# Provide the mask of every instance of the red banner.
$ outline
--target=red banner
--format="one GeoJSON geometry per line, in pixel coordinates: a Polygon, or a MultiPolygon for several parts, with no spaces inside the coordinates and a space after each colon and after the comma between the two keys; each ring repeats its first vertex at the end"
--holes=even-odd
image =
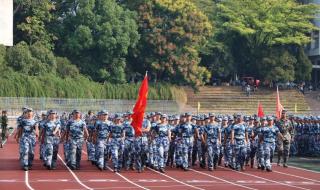
{"type": "Polygon", "coordinates": [[[140,87],[139,92],[138,98],[134,107],[133,110],[132,118],[133,120],[131,124],[133,127],[135,131],[136,136],[141,136],[142,134],[142,125],[144,117],[145,110],[147,105],[148,87],[148,79],[147,74],[146,74],[142,83],[140,87]]]}
{"type": "Polygon", "coordinates": [[[262,104],[259,102],[258,105],[258,114],[257,112],[258,117],[261,117],[259,118],[264,117],[264,114],[262,104]]]}

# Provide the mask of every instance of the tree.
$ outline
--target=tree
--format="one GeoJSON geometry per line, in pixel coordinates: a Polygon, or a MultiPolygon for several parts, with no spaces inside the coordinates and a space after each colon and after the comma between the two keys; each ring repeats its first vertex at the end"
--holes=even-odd
{"type": "Polygon", "coordinates": [[[136,14],[120,6],[113,0],[98,0],[84,1],[76,0],[71,2],[57,1],[56,13],[58,20],[63,26],[62,30],[58,31],[59,40],[58,41],[58,53],[68,58],[79,67],[81,72],[90,75],[94,80],[102,82],[106,80],[110,82],[118,83],[122,83],[126,81],[125,74],[126,60],[125,58],[128,53],[128,48],[134,48],[139,39],[138,28],[135,20],[136,14]]]}
{"type": "MultiPolygon", "coordinates": [[[[283,78],[292,80],[295,79],[295,72],[291,72],[293,68],[281,65],[275,70],[268,69],[268,73],[263,71],[258,68],[264,68],[264,64],[282,64],[281,59],[285,59],[294,63],[291,59],[292,49],[296,49],[305,45],[310,41],[309,32],[316,29],[310,20],[315,17],[317,11],[317,7],[311,3],[306,5],[298,3],[294,0],[230,0],[222,1],[217,6],[219,12],[217,15],[217,35],[223,35],[229,38],[226,42],[230,48],[236,64],[235,67],[240,75],[250,75],[261,78],[268,78],[276,73],[283,73],[282,70],[291,75],[283,78]],[[287,48],[287,53],[281,57],[274,57],[274,55],[282,56],[278,54],[274,54],[274,51],[280,49],[287,48]]],[[[294,67],[298,66],[294,64],[294,67]]]]}
{"type": "Polygon", "coordinates": [[[47,30],[47,26],[52,20],[52,16],[51,11],[55,10],[55,7],[52,1],[48,0],[35,1],[29,0],[14,0],[14,35],[14,41],[17,42],[24,41],[31,45],[36,42],[42,43],[46,48],[51,49],[53,48],[53,41],[57,38],[51,32],[47,30]]]}
{"type": "Polygon", "coordinates": [[[210,78],[210,74],[205,67],[199,66],[200,59],[199,56],[199,49],[205,45],[207,38],[211,35],[213,28],[208,19],[191,1],[181,0],[140,0],[135,3],[125,4],[133,9],[137,7],[139,18],[139,31],[141,35],[141,39],[138,50],[133,52],[134,62],[135,66],[144,70],[148,70],[157,79],[164,80],[179,84],[189,84],[193,86],[198,86],[202,84],[210,78]]]}

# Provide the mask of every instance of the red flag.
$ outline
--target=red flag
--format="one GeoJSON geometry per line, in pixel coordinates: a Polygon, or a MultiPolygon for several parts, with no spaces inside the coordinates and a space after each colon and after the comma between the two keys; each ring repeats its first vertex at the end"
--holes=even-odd
{"type": "Polygon", "coordinates": [[[142,134],[142,126],[144,115],[145,110],[147,105],[148,87],[148,79],[147,74],[146,74],[142,83],[139,90],[138,98],[134,107],[133,110],[132,118],[133,120],[131,124],[133,127],[135,131],[136,136],[141,136],[142,134]]]}
{"type": "Polygon", "coordinates": [[[277,91],[276,104],[276,115],[277,119],[280,119],[281,117],[281,113],[284,108],[283,107],[280,102],[280,98],[278,89],[278,85],[277,87],[277,91]]]}
{"type": "Polygon", "coordinates": [[[259,101],[258,106],[258,115],[257,113],[258,117],[262,118],[260,117],[264,117],[264,114],[262,105],[259,101]]]}

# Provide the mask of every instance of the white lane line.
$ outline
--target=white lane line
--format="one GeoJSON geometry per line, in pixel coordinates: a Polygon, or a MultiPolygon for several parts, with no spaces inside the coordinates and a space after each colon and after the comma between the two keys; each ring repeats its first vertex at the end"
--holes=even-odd
{"type": "Polygon", "coordinates": [[[65,166],[75,179],[78,183],[86,189],[89,190],[93,190],[93,189],[89,187],[82,183],[75,173],[71,170],[60,156],[58,153],[58,157],[62,162],[65,166]]]}
{"type": "Polygon", "coordinates": [[[217,167],[221,168],[225,170],[228,170],[243,174],[244,175],[250,176],[261,179],[275,183],[282,185],[283,185],[295,188],[306,190],[311,190],[306,188],[305,188],[292,185],[284,183],[283,183],[276,181],[265,178],[251,174],[249,174],[247,173],[234,170],[233,170],[219,166],[217,167]]]}
{"type": "Polygon", "coordinates": [[[204,175],[205,175],[212,178],[222,181],[226,183],[227,183],[237,186],[247,189],[253,190],[257,190],[257,189],[245,186],[238,184],[225,180],[221,178],[216,177],[212,175],[202,172],[192,169],[191,170],[191,171],[204,175]]]}
{"type": "MultiPolygon", "coordinates": [[[[145,190],[149,190],[149,189],[139,185],[140,184],[137,184],[132,181],[128,179],[122,175],[116,172],[117,175],[126,181],[130,183],[135,186],[136,186],[145,190]]],[[[112,172],[114,171],[109,167],[107,167],[109,171],[110,170],[112,172]]],[[[88,154],[86,152],[82,150],[82,152],[86,155],[88,154]]]]}
{"type": "Polygon", "coordinates": [[[6,138],[6,140],[2,142],[3,147],[7,142],[9,137],[14,133],[15,129],[10,133],[9,134],[8,138],[6,138]]]}
{"type": "MultiPolygon", "coordinates": [[[[120,177],[133,185],[145,190],[149,190],[149,189],[139,185],[140,184],[137,184],[130,180],[125,177],[117,172],[115,173],[120,177]]],[[[109,167],[107,167],[109,171],[110,170],[112,172],[114,171],[109,167]]]]}
{"type": "Polygon", "coordinates": [[[29,171],[25,171],[25,184],[28,188],[30,190],[35,190],[30,186],[29,181],[29,171]]]}
{"type": "MultiPolygon", "coordinates": [[[[297,167],[290,165],[289,164],[289,168],[292,168],[305,171],[314,173],[319,174],[320,174],[320,172],[311,170],[298,167],[297,167]]],[[[271,165],[276,165],[276,163],[274,163],[271,165]]]]}
{"type": "Polygon", "coordinates": [[[273,170],[273,172],[285,175],[294,177],[302,179],[311,181],[315,182],[320,183],[320,181],[308,178],[304,177],[291,174],[287,173],[285,173],[273,170]]]}
{"type": "Polygon", "coordinates": [[[178,180],[163,173],[157,171],[148,167],[147,166],[148,169],[155,172],[168,178],[172,179],[172,180],[184,185],[192,188],[200,190],[204,190],[204,189],[191,185],[178,180]]]}

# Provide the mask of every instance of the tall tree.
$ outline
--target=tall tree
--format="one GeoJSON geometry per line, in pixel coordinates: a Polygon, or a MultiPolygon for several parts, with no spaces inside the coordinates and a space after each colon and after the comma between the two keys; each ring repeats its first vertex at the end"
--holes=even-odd
{"type": "MultiPolygon", "coordinates": [[[[268,78],[273,71],[269,69],[269,72],[262,71],[261,68],[267,68],[274,63],[280,64],[279,66],[290,74],[286,79],[290,80],[295,79],[295,74],[291,67],[282,67],[280,59],[285,59],[286,55],[283,57],[273,57],[274,54],[272,50],[276,50],[287,49],[287,53],[292,54],[292,49],[296,49],[305,45],[310,41],[309,32],[316,29],[310,20],[315,17],[318,8],[312,4],[301,4],[293,0],[229,0],[227,1],[222,1],[218,4],[217,27],[218,29],[217,34],[222,34],[230,39],[227,42],[232,51],[238,72],[243,75],[250,75],[263,78],[268,78]],[[265,61],[272,58],[274,61],[265,61]],[[266,66],[260,64],[267,64],[266,66]]],[[[288,60],[291,60],[289,55],[287,55],[288,60]]]]}
{"type": "Polygon", "coordinates": [[[135,47],[139,39],[138,28],[135,18],[135,13],[120,6],[113,0],[95,0],[85,1],[81,0],[67,1],[58,0],[56,8],[57,20],[63,27],[58,33],[59,39],[57,43],[59,48],[59,53],[69,58],[72,62],[77,64],[82,72],[89,75],[96,81],[108,81],[118,83],[122,83],[126,81],[125,74],[126,60],[125,58],[128,52],[128,48],[135,47]]]}
{"type": "Polygon", "coordinates": [[[134,3],[128,3],[125,5],[138,10],[139,18],[139,31],[141,35],[141,39],[138,50],[135,54],[135,62],[141,68],[151,71],[151,75],[158,79],[180,84],[189,84],[193,86],[198,86],[202,84],[210,78],[210,74],[205,67],[199,66],[200,59],[199,56],[199,49],[204,46],[209,36],[211,35],[213,28],[208,19],[191,1],[187,0],[141,0],[134,3]]]}

